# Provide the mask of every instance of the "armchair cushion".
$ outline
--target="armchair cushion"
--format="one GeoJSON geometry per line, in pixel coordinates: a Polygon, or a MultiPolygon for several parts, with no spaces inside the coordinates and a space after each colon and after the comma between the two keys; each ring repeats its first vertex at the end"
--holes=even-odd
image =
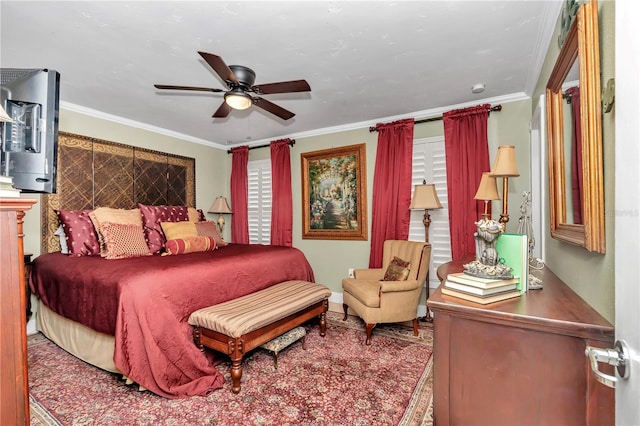
{"type": "Polygon", "coordinates": [[[395,255],[392,260],[389,264],[387,268],[384,276],[383,281],[403,281],[407,280],[410,271],[411,263],[400,258],[395,255]]]}
{"type": "Polygon", "coordinates": [[[368,280],[345,278],[342,282],[343,290],[349,293],[359,300],[363,304],[368,307],[375,308],[380,308],[380,292],[381,282],[378,280],[368,280]]]}

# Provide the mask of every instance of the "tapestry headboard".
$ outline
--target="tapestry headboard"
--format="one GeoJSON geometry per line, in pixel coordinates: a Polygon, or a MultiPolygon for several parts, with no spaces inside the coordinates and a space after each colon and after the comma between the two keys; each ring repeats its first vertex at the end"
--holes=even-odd
{"type": "Polygon", "coordinates": [[[70,210],[93,209],[99,207],[107,207],[131,209],[136,208],[138,203],[150,205],[182,205],[195,207],[195,159],[93,138],[61,132],[58,137],[57,172],[57,194],[43,194],[41,212],[42,216],[41,253],[60,251],[59,240],[54,234],[59,225],[55,210],[60,209],[70,210]]]}

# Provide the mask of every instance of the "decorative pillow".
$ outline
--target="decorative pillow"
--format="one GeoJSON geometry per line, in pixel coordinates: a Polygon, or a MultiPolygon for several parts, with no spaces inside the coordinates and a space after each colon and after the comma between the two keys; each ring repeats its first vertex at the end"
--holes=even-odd
{"type": "Polygon", "coordinates": [[[196,223],[189,221],[183,221],[179,222],[161,222],[161,227],[163,231],[165,237],[167,241],[179,238],[183,238],[193,236],[198,236],[198,233],[196,229],[196,223]]]}
{"type": "Polygon", "coordinates": [[[216,249],[216,243],[215,238],[203,236],[191,236],[187,237],[168,240],[165,244],[165,253],[162,255],[174,255],[195,252],[212,251],[216,249]]]}
{"type": "Polygon", "coordinates": [[[187,221],[189,217],[187,206],[151,206],[138,203],[142,219],[142,223],[147,244],[152,254],[160,253],[164,246],[165,239],[160,222],[170,222],[187,221]]]}
{"type": "Polygon", "coordinates": [[[69,254],[68,246],[67,245],[66,238],[63,227],[61,224],[57,229],[54,234],[58,237],[61,250],[60,250],[62,254],[69,254]]]}
{"type": "Polygon", "coordinates": [[[201,222],[195,223],[196,230],[198,235],[203,236],[207,236],[215,238],[217,247],[229,245],[225,241],[222,236],[219,232],[216,223],[211,221],[205,221],[201,222]]]}
{"type": "Polygon", "coordinates": [[[55,210],[64,232],[64,236],[60,238],[61,247],[63,247],[63,240],[68,249],[68,253],[73,256],[87,256],[100,255],[100,248],[99,237],[90,217],[91,210],[55,210]]]}
{"type": "Polygon", "coordinates": [[[410,262],[405,261],[397,257],[394,257],[387,268],[383,280],[386,281],[402,281],[407,280],[410,270],[410,262]]]}
{"type": "Polygon", "coordinates": [[[191,222],[198,222],[202,219],[200,219],[200,214],[197,209],[196,209],[192,207],[187,207],[188,213],[188,221],[191,222]]]}
{"type": "Polygon", "coordinates": [[[147,256],[151,254],[145,240],[143,231],[141,225],[113,223],[109,222],[103,222],[100,226],[100,231],[105,241],[106,250],[105,259],[119,259],[132,257],[147,256]]]}
{"type": "Polygon", "coordinates": [[[106,256],[106,250],[104,236],[102,232],[102,224],[107,222],[121,224],[137,225],[142,226],[142,221],[140,215],[140,211],[137,209],[132,209],[128,210],[124,209],[119,209],[104,207],[99,207],[92,211],[89,216],[96,230],[98,230],[98,235],[100,243],[100,255],[104,257],[106,256]]]}

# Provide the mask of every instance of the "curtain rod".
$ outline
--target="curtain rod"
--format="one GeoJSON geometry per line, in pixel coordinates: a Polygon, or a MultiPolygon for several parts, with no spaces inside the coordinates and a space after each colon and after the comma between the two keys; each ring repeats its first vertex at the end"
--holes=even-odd
{"type": "MultiPolygon", "coordinates": [[[[264,144],[266,145],[252,146],[248,147],[249,150],[261,148],[268,147],[271,145],[269,144],[264,144]]],[[[295,139],[291,139],[288,143],[289,146],[293,146],[295,143],[296,142],[295,139]]],[[[226,151],[228,152],[226,153],[231,154],[232,152],[232,150],[230,149],[226,151]]]]}
{"type": "MultiPolygon", "coordinates": [[[[437,117],[427,118],[426,119],[416,120],[415,119],[414,124],[420,124],[430,122],[439,121],[443,119],[442,115],[437,117]]],[[[493,106],[488,109],[489,112],[497,112],[501,111],[502,108],[501,103],[497,105],[493,106]]],[[[379,130],[376,126],[372,126],[368,128],[371,133],[379,130]]]]}

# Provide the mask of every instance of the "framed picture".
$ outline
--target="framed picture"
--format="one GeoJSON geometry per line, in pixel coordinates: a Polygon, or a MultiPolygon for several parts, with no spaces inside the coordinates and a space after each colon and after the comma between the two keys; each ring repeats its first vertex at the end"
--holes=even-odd
{"type": "Polygon", "coordinates": [[[366,187],[366,167],[365,144],[354,145],[311,152],[301,154],[302,185],[303,239],[346,240],[367,240],[366,187]]]}

